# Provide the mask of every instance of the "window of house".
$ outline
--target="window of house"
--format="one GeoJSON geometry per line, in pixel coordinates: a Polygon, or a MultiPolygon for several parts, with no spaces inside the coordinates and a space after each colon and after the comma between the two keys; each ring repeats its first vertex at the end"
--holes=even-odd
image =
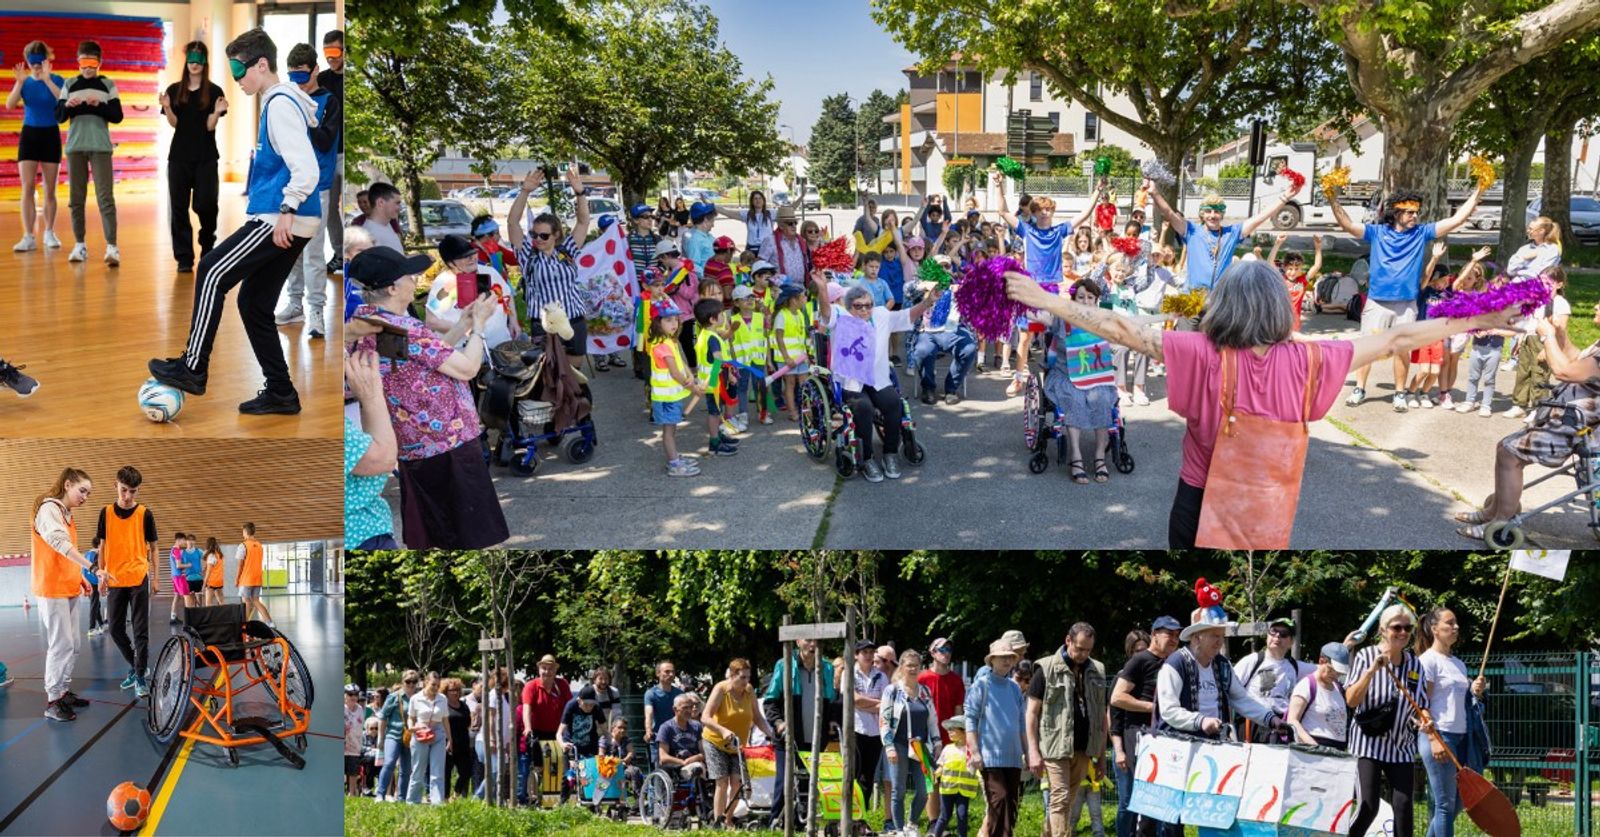
{"type": "Polygon", "coordinates": [[[1087,112],[1085,116],[1084,133],[1084,140],[1087,142],[1094,142],[1099,140],[1100,126],[1100,122],[1098,116],[1092,112],[1087,112]]]}
{"type": "Polygon", "coordinates": [[[1029,77],[1029,95],[1030,101],[1037,102],[1042,101],[1043,97],[1043,82],[1042,75],[1037,72],[1030,72],[1029,77]]]}
{"type": "Polygon", "coordinates": [[[1060,132],[1060,112],[1051,112],[1047,115],[1052,123],[1054,132],[1060,132]]]}

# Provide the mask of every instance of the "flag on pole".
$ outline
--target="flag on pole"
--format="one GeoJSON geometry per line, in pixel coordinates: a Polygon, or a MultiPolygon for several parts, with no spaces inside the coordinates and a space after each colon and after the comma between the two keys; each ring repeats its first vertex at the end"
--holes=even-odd
{"type": "Polygon", "coordinates": [[[1571,553],[1571,550],[1520,550],[1513,551],[1510,562],[1511,569],[1533,574],[1556,581],[1564,580],[1571,553]]]}

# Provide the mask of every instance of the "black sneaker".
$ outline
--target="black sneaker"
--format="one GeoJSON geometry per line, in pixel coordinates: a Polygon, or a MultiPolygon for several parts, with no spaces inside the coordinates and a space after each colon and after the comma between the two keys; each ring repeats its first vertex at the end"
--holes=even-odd
{"type": "Polygon", "coordinates": [[[177,272],[181,274],[193,272],[193,265],[188,263],[180,263],[177,267],[177,272]]]}
{"type": "Polygon", "coordinates": [[[25,398],[30,396],[39,388],[39,382],[21,371],[25,367],[14,366],[4,360],[0,360],[0,385],[13,390],[20,397],[25,398]]]}
{"type": "Polygon", "coordinates": [[[146,366],[151,375],[161,383],[171,386],[190,394],[200,396],[204,395],[206,390],[206,375],[190,370],[181,357],[167,359],[151,359],[146,366]]]}
{"type": "Polygon", "coordinates": [[[239,405],[239,411],[244,414],[260,415],[271,414],[284,414],[288,415],[299,414],[301,407],[297,393],[292,390],[285,394],[279,394],[266,389],[261,389],[256,397],[239,405]]]}
{"type": "Polygon", "coordinates": [[[344,262],[340,257],[335,257],[328,262],[326,266],[326,272],[331,275],[343,273],[344,262]]]}
{"type": "Polygon", "coordinates": [[[933,391],[925,388],[920,395],[920,402],[926,405],[932,405],[936,402],[936,397],[933,391]]]}
{"type": "Polygon", "coordinates": [[[69,705],[62,700],[58,700],[53,702],[48,703],[44,715],[47,719],[62,722],[70,722],[76,720],[76,714],[69,705]]]}
{"type": "Polygon", "coordinates": [[[738,453],[737,449],[733,446],[725,444],[721,444],[708,447],[709,454],[713,456],[733,456],[738,453]]]}
{"type": "Polygon", "coordinates": [[[74,708],[79,707],[86,707],[90,705],[90,701],[82,698],[75,693],[69,690],[63,694],[59,700],[74,708]]]}

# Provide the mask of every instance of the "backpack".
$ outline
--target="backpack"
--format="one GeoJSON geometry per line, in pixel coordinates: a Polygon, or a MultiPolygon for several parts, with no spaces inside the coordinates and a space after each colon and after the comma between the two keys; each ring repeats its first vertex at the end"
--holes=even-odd
{"type": "MultiPolygon", "coordinates": [[[[1309,693],[1307,701],[1308,706],[1314,704],[1318,689],[1318,684],[1314,674],[1308,675],[1303,679],[1309,681],[1309,693]]],[[[1341,700],[1345,700],[1346,694],[1344,685],[1336,681],[1336,687],[1341,700]]]]}
{"type": "Polygon", "coordinates": [[[1360,322],[1362,312],[1366,298],[1364,294],[1359,293],[1352,296],[1346,309],[1346,319],[1351,321],[1360,322]]]}

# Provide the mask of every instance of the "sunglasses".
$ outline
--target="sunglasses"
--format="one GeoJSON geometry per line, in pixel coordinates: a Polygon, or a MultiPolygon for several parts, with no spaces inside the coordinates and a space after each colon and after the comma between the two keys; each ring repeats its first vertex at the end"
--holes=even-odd
{"type": "Polygon", "coordinates": [[[1287,631],[1279,629],[1269,630],[1269,636],[1281,638],[1289,638],[1293,636],[1293,634],[1287,631]]]}
{"type": "MultiPolygon", "coordinates": [[[[850,310],[869,310],[874,306],[868,301],[867,303],[855,303],[850,305],[850,310]]],[[[888,660],[885,658],[880,658],[880,661],[894,662],[892,660],[888,660]]]]}
{"type": "Polygon", "coordinates": [[[540,240],[549,240],[554,237],[554,233],[547,233],[529,232],[530,237],[540,240]]]}
{"type": "Polygon", "coordinates": [[[1413,626],[1409,624],[1403,624],[1401,625],[1392,625],[1388,627],[1388,631],[1395,633],[1408,633],[1413,630],[1413,626]]]}
{"type": "Polygon", "coordinates": [[[796,222],[791,220],[781,221],[781,225],[788,227],[792,227],[796,225],[796,222]]]}

